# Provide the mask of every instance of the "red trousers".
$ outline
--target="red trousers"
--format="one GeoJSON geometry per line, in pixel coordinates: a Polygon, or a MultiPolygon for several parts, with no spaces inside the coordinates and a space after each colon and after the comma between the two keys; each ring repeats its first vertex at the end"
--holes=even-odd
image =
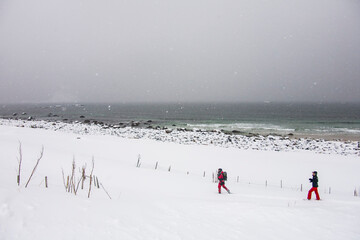
{"type": "Polygon", "coordinates": [[[218,190],[220,194],[221,192],[221,187],[222,187],[227,191],[229,191],[225,185],[225,183],[221,184],[221,182],[219,182],[218,186],[218,190]]]}
{"type": "Polygon", "coordinates": [[[316,187],[313,187],[309,190],[307,199],[310,200],[311,198],[312,192],[315,192],[316,198],[316,200],[320,200],[320,197],[318,191],[316,187]]]}

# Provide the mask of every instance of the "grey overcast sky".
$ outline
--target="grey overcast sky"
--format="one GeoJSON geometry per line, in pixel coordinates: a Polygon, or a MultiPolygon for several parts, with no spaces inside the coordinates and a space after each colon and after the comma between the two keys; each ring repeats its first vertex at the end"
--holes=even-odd
{"type": "Polygon", "coordinates": [[[0,103],[47,102],[148,102],[169,101],[173,102],[208,101],[236,102],[283,101],[347,102],[360,102],[360,0],[354,0],[144,0],[0,0],[0,103]]]}

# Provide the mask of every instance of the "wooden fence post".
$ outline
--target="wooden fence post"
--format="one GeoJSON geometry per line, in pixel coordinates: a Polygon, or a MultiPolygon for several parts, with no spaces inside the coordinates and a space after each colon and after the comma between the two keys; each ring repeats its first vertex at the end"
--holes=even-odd
{"type": "Polygon", "coordinates": [[[140,168],[141,164],[140,162],[141,158],[141,156],[139,153],[138,158],[138,159],[136,167],[140,168]]]}

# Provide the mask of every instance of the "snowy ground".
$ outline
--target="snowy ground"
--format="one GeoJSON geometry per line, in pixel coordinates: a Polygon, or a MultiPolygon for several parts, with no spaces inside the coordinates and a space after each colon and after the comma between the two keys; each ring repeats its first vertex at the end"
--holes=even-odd
{"type": "MultiPolygon", "coordinates": [[[[344,155],[334,153],[330,154],[318,154],[314,151],[271,151],[247,150],[229,146],[226,148],[213,145],[189,145],[143,139],[131,139],[94,133],[86,135],[77,132],[0,126],[0,239],[163,239],[337,239],[360,239],[360,197],[353,197],[354,190],[360,188],[360,157],[354,154],[344,155]],[[87,163],[87,174],[90,173],[92,156],[95,160],[94,173],[112,198],[108,197],[104,190],[92,187],[91,197],[87,198],[87,188],[76,195],[66,192],[63,183],[62,168],[66,175],[70,174],[72,161],[74,157],[78,168],[87,163]],[[227,185],[234,194],[217,194],[217,184],[212,182],[212,173],[221,166],[230,175],[227,185]],[[307,181],[314,169],[319,172],[319,190],[322,201],[310,201],[304,200],[311,183],[307,181]],[[22,144],[23,159],[21,185],[17,186],[16,181],[19,140],[22,144]],[[26,189],[25,184],[39,155],[42,145],[44,145],[44,155],[29,185],[26,189]],[[44,188],[44,176],[49,178],[49,188],[44,188]],[[136,167],[139,153],[141,157],[141,168],[136,167]],[[158,170],[154,169],[158,161],[158,170]]],[[[80,176],[79,169],[76,176],[80,176]]]]}

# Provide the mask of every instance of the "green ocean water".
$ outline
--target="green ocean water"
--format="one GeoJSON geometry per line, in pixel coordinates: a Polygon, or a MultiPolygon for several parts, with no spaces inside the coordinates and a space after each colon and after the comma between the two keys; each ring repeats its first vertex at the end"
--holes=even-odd
{"type": "Polygon", "coordinates": [[[115,124],[122,122],[151,120],[153,125],[163,126],[172,128],[176,127],[211,130],[215,129],[232,131],[236,130],[241,132],[266,134],[270,133],[285,134],[294,133],[299,134],[330,135],[349,135],[355,137],[360,136],[360,103],[235,103],[131,103],[115,103],[93,104],[86,103],[82,104],[14,104],[0,106],[0,118],[20,118],[25,119],[32,115],[35,119],[48,120],[57,120],[82,121],[86,119],[100,121],[115,124]]]}

